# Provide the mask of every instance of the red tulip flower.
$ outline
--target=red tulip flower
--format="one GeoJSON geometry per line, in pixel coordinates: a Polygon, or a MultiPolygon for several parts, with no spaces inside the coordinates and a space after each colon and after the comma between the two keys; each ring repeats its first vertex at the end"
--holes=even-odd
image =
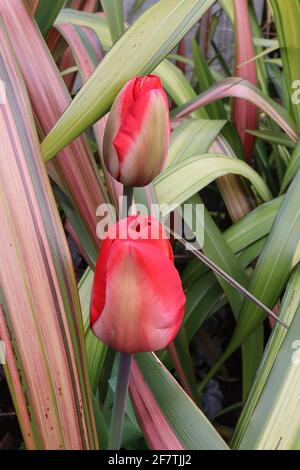
{"type": "Polygon", "coordinates": [[[168,102],[166,94],[163,89],[160,78],[154,75],[149,75],[145,77],[135,77],[125,85],[117,97],[111,109],[105,131],[103,152],[105,164],[111,175],[126,186],[139,187],[148,185],[163,169],[167,157],[170,134],[170,124],[168,102]]]}
{"type": "Polygon", "coordinates": [[[185,296],[183,291],[180,277],[174,265],[173,252],[170,244],[160,223],[152,217],[138,216],[132,216],[121,220],[109,229],[107,238],[103,240],[95,272],[91,301],[90,324],[95,335],[106,344],[121,352],[132,353],[160,350],[172,342],[180,327],[184,314],[185,296]]]}

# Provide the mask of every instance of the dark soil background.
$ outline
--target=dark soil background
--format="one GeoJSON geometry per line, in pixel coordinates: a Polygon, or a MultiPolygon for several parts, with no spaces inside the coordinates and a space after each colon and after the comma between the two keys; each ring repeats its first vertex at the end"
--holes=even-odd
{"type": "Polygon", "coordinates": [[[17,419],[11,399],[7,384],[4,375],[3,369],[0,365],[0,450],[9,449],[18,449],[22,448],[22,438],[17,419]]]}

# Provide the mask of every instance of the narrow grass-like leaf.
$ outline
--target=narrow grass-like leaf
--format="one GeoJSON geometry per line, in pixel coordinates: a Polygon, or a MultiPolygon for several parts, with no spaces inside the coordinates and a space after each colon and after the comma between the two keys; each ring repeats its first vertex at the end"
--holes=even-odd
{"type": "Polygon", "coordinates": [[[248,133],[257,137],[267,142],[270,142],[275,144],[284,146],[288,148],[294,149],[295,147],[295,142],[291,141],[291,140],[287,135],[283,133],[278,130],[269,129],[263,130],[251,130],[247,129],[248,133]]]}
{"type": "MultiPolygon", "coordinates": [[[[214,262],[242,284],[246,286],[248,281],[247,277],[241,268],[240,264],[231,251],[210,215],[208,211],[205,211],[204,240],[204,253],[211,258],[214,262]]],[[[243,345],[242,351],[244,367],[243,368],[246,372],[248,377],[253,377],[260,359],[262,350],[262,330],[260,330],[243,345]],[[256,341],[255,351],[253,354],[253,346],[256,341]]],[[[218,281],[227,296],[235,317],[238,317],[242,303],[243,297],[228,284],[219,278],[218,281]]],[[[235,182],[230,180],[235,176],[233,174],[222,178],[221,186],[225,184],[230,186],[230,190],[236,187],[235,182]]],[[[190,157],[194,155],[195,148],[190,138],[189,142],[185,147],[185,152],[186,158],[190,157]]],[[[191,199],[186,202],[193,204],[201,204],[202,202],[197,194],[191,199]]],[[[172,153],[173,145],[176,145],[176,139],[171,141],[170,152],[172,153]]],[[[197,214],[194,215],[197,219],[197,214]]]]}
{"type": "MultiPolygon", "coordinates": [[[[184,324],[189,341],[196,332],[204,320],[218,308],[223,305],[226,301],[222,295],[222,291],[217,285],[215,278],[212,273],[208,272],[207,267],[200,263],[197,258],[190,263],[183,273],[182,277],[184,289],[186,290],[187,300],[184,324]]],[[[266,237],[269,233],[274,222],[277,213],[283,198],[277,198],[271,202],[260,206],[226,231],[223,235],[224,239],[232,251],[236,254],[242,267],[245,267],[258,256],[259,256],[265,243],[266,237]]],[[[254,361],[254,353],[250,354],[251,359],[250,366],[254,361]]]]}
{"type": "MultiPolygon", "coordinates": [[[[272,308],[276,302],[289,276],[294,256],[300,237],[300,211],[298,202],[300,195],[300,173],[298,172],[297,176],[294,180],[283,200],[280,208],[278,212],[273,226],[263,251],[260,257],[250,284],[249,289],[252,293],[268,306],[272,308]]],[[[240,323],[237,328],[232,339],[232,344],[240,341],[260,323],[263,319],[260,311],[254,306],[245,301],[240,318],[240,323]]]]}
{"type": "MultiPolygon", "coordinates": [[[[207,272],[194,281],[186,292],[187,303],[186,304],[184,324],[186,335],[189,342],[195,335],[205,320],[221,308],[227,303],[225,296],[212,273],[207,272]]],[[[262,353],[262,331],[254,336],[249,343],[245,342],[242,348],[243,352],[243,367],[244,383],[252,380],[256,372],[262,353]]],[[[262,239],[251,245],[238,255],[238,260],[241,266],[245,268],[259,256],[266,240],[262,239]]]]}
{"type": "Polygon", "coordinates": [[[199,394],[191,357],[187,340],[184,329],[185,328],[181,327],[174,341],[167,348],[168,355],[169,355],[177,373],[182,387],[190,398],[197,404],[199,404],[199,394]]]}
{"type": "Polygon", "coordinates": [[[233,0],[219,0],[219,2],[222,7],[228,16],[232,24],[234,24],[234,7],[233,0]]]}
{"type": "Polygon", "coordinates": [[[105,15],[109,28],[113,42],[115,42],[121,37],[124,32],[124,15],[123,0],[113,0],[115,1],[107,0],[101,0],[101,2],[105,15]]]}
{"type": "MultiPolygon", "coordinates": [[[[204,229],[204,241],[203,252],[217,265],[243,286],[247,287],[249,280],[240,263],[233,253],[224,239],[220,231],[207,210],[204,210],[204,226],[201,228],[201,220],[198,222],[195,236],[201,239],[202,230],[204,229]]],[[[247,377],[251,380],[256,370],[262,354],[262,329],[256,331],[254,337],[250,336],[246,342],[242,345],[242,350],[244,369],[247,370],[247,377]],[[255,343],[255,355],[252,349],[255,343]]],[[[218,276],[217,279],[225,293],[232,309],[235,319],[238,319],[243,301],[243,297],[241,293],[218,276]]],[[[203,203],[198,193],[188,201],[194,206],[203,203]]],[[[194,217],[197,218],[197,212],[195,211],[194,217]]]]}
{"type": "MultiPolygon", "coordinates": [[[[193,59],[195,67],[195,71],[200,88],[201,92],[213,85],[214,81],[208,64],[196,40],[194,38],[192,44],[192,49],[193,59]]],[[[228,119],[228,117],[224,107],[222,103],[217,101],[208,105],[206,108],[209,116],[214,119],[228,119]]]]}
{"type": "Polygon", "coordinates": [[[145,0],[135,0],[131,10],[131,14],[133,15],[137,13],[140,8],[142,7],[145,2],[145,0]]]}
{"type": "Polygon", "coordinates": [[[35,19],[42,34],[45,37],[49,31],[63,6],[65,2],[64,0],[51,0],[51,3],[47,0],[39,0],[38,4],[35,10],[35,19]]]}

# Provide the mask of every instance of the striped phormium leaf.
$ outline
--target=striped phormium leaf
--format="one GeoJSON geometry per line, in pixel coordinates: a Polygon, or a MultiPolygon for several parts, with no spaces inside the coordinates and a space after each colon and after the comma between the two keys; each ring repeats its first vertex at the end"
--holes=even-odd
{"type": "MultiPolygon", "coordinates": [[[[80,25],[75,26],[63,23],[56,26],[62,34],[70,46],[75,58],[81,78],[85,82],[93,72],[100,60],[99,47],[99,43],[95,34],[89,29],[80,25]]],[[[87,349],[90,352],[89,357],[91,358],[89,362],[90,376],[92,384],[97,387],[99,383],[99,375],[103,366],[103,359],[107,351],[102,349],[99,341],[91,340],[88,332],[86,337],[87,349]]],[[[115,204],[118,209],[118,198],[121,194],[123,190],[122,185],[114,180],[105,169],[105,165],[102,165],[111,199],[115,204]]],[[[93,126],[99,154],[102,158],[103,135],[106,118],[104,117],[93,126]]],[[[176,370],[180,372],[180,378],[186,385],[185,373],[181,367],[177,367],[180,362],[176,361],[176,370]]],[[[155,428],[159,429],[161,425],[160,417],[156,415],[155,424],[155,428]]],[[[213,140],[213,136],[218,132],[219,126],[216,131],[212,131],[212,136],[210,141],[208,138],[206,150],[208,148],[209,142],[213,140]]],[[[135,377],[135,370],[132,373],[134,381],[138,381],[138,377],[135,377]]],[[[174,345],[172,358],[177,355],[174,345]]],[[[159,408],[154,399],[153,407],[159,408]]],[[[168,442],[170,442],[170,436],[168,435],[168,442]]],[[[141,193],[145,190],[141,188],[141,193]]]]}
{"type": "MultiPolygon", "coordinates": [[[[95,33],[83,26],[60,23],[56,26],[70,46],[74,56],[81,78],[84,82],[88,79],[95,69],[101,58],[99,51],[99,42],[95,33]]],[[[90,336],[90,331],[88,331],[86,337],[87,350],[90,352],[89,357],[89,362],[90,378],[93,385],[97,387],[99,383],[99,375],[103,366],[103,359],[106,354],[106,349],[103,350],[99,341],[93,340],[90,336]]],[[[118,198],[122,193],[123,189],[121,184],[115,181],[106,170],[104,163],[103,165],[103,171],[105,175],[109,192],[111,196],[111,200],[115,203],[116,209],[118,208],[118,198]]],[[[93,127],[100,157],[102,158],[103,136],[106,120],[106,116],[92,126],[93,127]]],[[[160,429],[162,424],[159,412],[155,419],[155,429],[160,429]]],[[[181,367],[177,367],[180,362],[176,361],[176,370],[181,372],[180,375],[181,379],[186,376],[181,367]]],[[[138,383],[138,375],[136,370],[132,370],[132,376],[134,383],[138,383]]],[[[171,430],[166,436],[170,450],[172,447],[171,430]]],[[[153,398],[153,409],[160,409],[153,398]]],[[[176,349],[173,345],[173,357],[176,356],[176,349]]],[[[157,442],[154,438],[153,444],[157,450],[157,442]]],[[[210,140],[208,139],[205,149],[208,148],[210,140]]],[[[211,133],[214,135],[218,132],[218,125],[217,130],[211,133]]],[[[141,193],[145,190],[141,188],[141,193]]],[[[186,384],[186,379],[182,381],[186,384]]]]}
{"type": "MultiPolygon", "coordinates": [[[[232,174],[218,179],[218,187],[225,203],[232,221],[235,222],[239,220],[253,209],[255,208],[255,201],[253,193],[245,181],[232,174]]],[[[236,159],[236,156],[228,142],[223,136],[219,136],[212,145],[210,149],[210,153],[222,153],[236,159]]]]}
{"type": "MultiPolygon", "coordinates": [[[[107,25],[104,18],[101,17],[101,23],[95,16],[85,15],[79,12],[68,10],[63,10],[60,15],[56,23],[56,27],[62,34],[72,49],[82,80],[86,81],[95,69],[98,63],[97,59],[99,46],[95,40],[96,35],[104,48],[108,48],[112,46],[107,25]],[[88,31],[90,31],[89,38],[85,37],[88,31]],[[82,25],[89,26],[89,29],[82,25]]],[[[228,175],[217,180],[218,185],[227,207],[234,221],[237,220],[247,213],[253,206],[253,197],[251,193],[244,183],[242,183],[236,175],[228,175]]],[[[177,105],[183,104],[196,97],[196,94],[180,70],[168,60],[165,60],[153,71],[161,77],[164,86],[167,92],[177,105]]],[[[121,185],[112,181],[112,179],[106,173],[106,181],[109,193],[112,201],[118,201],[118,197],[121,192],[121,185]]],[[[103,123],[101,119],[94,126],[94,131],[98,146],[98,151],[101,157],[103,138],[103,123]]],[[[228,155],[232,155],[232,151],[226,142],[218,140],[216,145],[220,149],[225,150],[228,155]]],[[[207,117],[207,112],[203,109],[198,109],[193,115],[193,117],[207,117]]],[[[215,127],[212,122],[210,127],[215,127]]],[[[217,119],[216,115],[213,119],[217,119]]]]}
{"type": "MultiPolygon", "coordinates": [[[[217,184],[230,215],[232,216],[232,220],[236,221],[251,210],[253,203],[252,204],[253,196],[245,184],[242,184],[241,179],[236,175],[230,174],[217,179],[217,184]]],[[[196,98],[196,94],[188,81],[177,67],[168,60],[164,60],[155,70],[161,78],[164,86],[170,96],[179,107],[183,106],[188,102],[196,98]]],[[[230,146],[225,140],[220,137],[214,145],[214,153],[224,153],[231,156],[235,156],[230,146]]],[[[196,109],[189,117],[208,118],[206,110],[201,107],[196,109]]],[[[223,118],[224,115],[213,115],[213,120],[223,118]]],[[[186,138],[191,142],[191,137],[186,138]]],[[[197,151],[195,155],[202,152],[197,151]]],[[[189,152],[189,156],[194,156],[189,152]]],[[[225,134],[227,139],[228,133],[225,134]]],[[[212,127],[214,121],[212,121],[212,127]]]]}
{"type": "Polygon", "coordinates": [[[34,14],[38,6],[39,2],[39,0],[27,0],[27,4],[32,13],[34,14]]]}
{"type": "Polygon", "coordinates": [[[229,450],[228,446],[202,412],[187,395],[174,378],[153,353],[136,354],[136,362],[133,369],[135,376],[130,386],[131,390],[131,397],[142,428],[147,435],[147,441],[153,445],[154,439],[158,449],[168,449],[172,448],[191,450],[229,450]],[[159,423],[149,423],[149,414],[153,418],[152,411],[159,410],[159,423]],[[160,423],[161,428],[157,429],[160,423]]]}
{"type": "MultiPolygon", "coordinates": [[[[217,182],[220,192],[225,203],[230,216],[233,222],[237,221],[250,211],[255,206],[254,197],[250,189],[245,182],[235,175],[227,175],[226,177],[220,178],[217,182]]],[[[215,142],[210,151],[214,153],[222,153],[234,157],[239,156],[241,159],[243,148],[240,139],[234,126],[229,124],[223,128],[222,135],[215,142]]],[[[195,73],[201,90],[205,90],[215,83],[211,68],[209,66],[195,39],[192,43],[192,51],[195,69],[195,73]]],[[[225,107],[221,101],[217,101],[205,107],[211,119],[227,119],[227,115],[225,107]]]]}
{"type": "Polygon", "coordinates": [[[300,2],[297,0],[286,2],[282,2],[278,0],[271,0],[270,3],[273,13],[280,47],[283,70],[283,74],[286,86],[290,112],[294,117],[298,131],[300,128],[299,90],[300,68],[299,46],[300,34],[299,28],[300,24],[299,16],[300,14],[300,2]]]}
{"type": "Polygon", "coordinates": [[[60,13],[55,23],[55,26],[58,26],[62,24],[66,24],[74,26],[78,26],[88,28],[95,32],[101,41],[101,45],[104,51],[108,51],[111,47],[113,43],[111,37],[109,29],[105,18],[103,13],[96,14],[91,14],[86,11],[79,11],[68,8],[64,8],[60,13]]]}
{"type": "Polygon", "coordinates": [[[216,179],[228,174],[237,174],[243,176],[251,181],[257,192],[263,201],[268,201],[272,199],[270,191],[260,176],[249,166],[243,161],[219,154],[205,154],[194,156],[164,170],[155,180],[155,187],[160,203],[164,203],[168,205],[162,211],[164,216],[172,210],[202,189],[216,179]]]}
{"type": "Polygon", "coordinates": [[[5,344],[7,353],[5,371],[26,446],[30,449],[94,449],[98,447],[88,377],[81,315],[76,282],[69,250],[43,162],[32,112],[25,86],[4,26],[1,19],[0,24],[0,78],[5,83],[6,99],[0,106],[0,129],[1,151],[0,180],[0,208],[1,226],[0,249],[1,260],[0,277],[0,337],[5,344]]]}
{"type": "Polygon", "coordinates": [[[102,7],[109,27],[110,32],[113,42],[115,42],[121,37],[124,32],[124,9],[123,0],[116,0],[112,2],[111,0],[101,0],[102,7]]]}
{"type": "Polygon", "coordinates": [[[115,97],[125,83],[135,75],[149,74],[164,58],[182,38],[187,32],[201,17],[214,2],[214,0],[179,0],[175,2],[171,0],[162,0],[149,9],[130,27],[110,50],[95,72],[82,88],[64,114],[43,142],[42,149],[46,159],[50,159],[62,148],[74,139],[88,127],[95,122],[108,111],[115,97]]]}
{"type": "Polygon", "coordinates": [[[77,10],[89,12],[93,12],[97,10],[97,8],[99,5],[99,0],[67,0],[65,7],[71,8],[77,10]]]}
{"type": "Polygon", "coordinates": [[[236,98],[241,98],[250,102],[259,108],[274,120],[287,134],[293,142],[297,142],[299,137],[293,120],[285,109],[276,102],[263,93],[256,87],[246,80],[235,77],[219,81],[209,89],[204,92],[188,104],[183,106],[178,110],[174,112],[176,118],[181,118],[188,115],[201,107],[220,99],[231,97],[236,98]]]}
{"type": "Polygon", "coordinates": [[[135,412],[149,448],[157,450],[182,450],[184,449],[160,408],[148,385],[145,382],[142,374],[135,360],[132,365],[132,370],[130,384],[130,388],[131,398],[134,406],[135,412]]]}
{"type": "Polygon", "coordinates": [[[279,315],[288,323],[289,327],[288,331],[276,326],[269,341],[262,361],[246,404],[244,408],[235,432],[232,444],[234,448],[244,449],[281,450],[300,450],[300,429],[299,425],[300,413],[300,397],[298,392],[300,381],[299,356],[299,338],[300,316],[300,264],[294,272],[286,289],[279,315]]]}
{"type": "MultiPolygon", "coordinates": [[[[248,6],[248,0],[234,0],[235,20],[235,29],[236,65],[235,76],[248,80],[252,85],[257,85],[256,62],[251,60],[255,55],[254,47],[253,45],[248,6]]],[[[246,160],[249,163],[252,157],[255,137],[245,131],[249,129],[252,130],[256,128],[257,124],[258,112],[257,107],[251,103],[241,98],[235,98],[233,102],[232,115],[237,129],[243,143],[246,160]]]]}
{"type": "Polygon", "coordinates": [[[47,0],[39,0],[34,11],[35,19],[41,32],[43,36],[46,36],[53,24],[59,12],[63,6],[65,2],[64,0],[53,0],[50,2],[47,0]]]}
{"type": "MultiPolygon", "coordinates": [[[[283,199],[271,230],[260,256],[248,287],[250,292],[253,294],[265,304],[272,309],[280,298],[281,293],[287,282],[294,266],[295,258],[299,244],[300,223],[299,198],[299,189],[300,173],[299,170],[283,199]]],[[[203,388],[209,379],[216,373],[218,369],[225,361],[264,320],[264,316],[258,307],[253,305],[246,299],[245,300],[242,307],[237,325],[230,342],[222,356],[218,362],[209,373],[206,377],[201,386],[203,388]]]]}
{"type": "MultiPolygon", "coordinates": [[[[75,26],[65,23],[59,23],[55,26],[70,46],[76,64],[81,78],[83,82],[86,82],[95,70],[102,57],[99,41],[95,33],[88,28],[80,26],[75,26]]],[[[123,189],[122,185],[113,178],[106,169],[103,160],[103,143],[104,133],[107,117],[107,115],[94,124],[93,129],[98,149],[98,153],[102,163],[102,167],[105,179],[107,189],[111,202],[118,208],[119,197],[122,195],[123,189]]]]}
{"type": "MultiPolygon", "coordinates": [[[[228,246],[217,226],[214,222],[208,211],[205,211],[205,223],[204,228],[205,232],[204,243],[204,252],[228,273],[229,273],[243,285],[247,285],[247,276],[243,271],[242,267],[228,246]]],[[[193,131],[196,126],[197,121],[193,119],[190,125],[188,119],[176,129],[173,133],[169,150],[170,160],[176,162],[178,157],[179,161],[184,157],[184,162],[188,163],[191,160],[197,160],[203,157],[194,157],[202,153],[206,151],[205,145],[211,146],[211,142],[210,137],[212,133],[206,132],[206,137],[202,134],[198,126],[197,136],[194,136],[189,130],[193,131]],[[181,135],[187,138],[181,142],[181,135]]],[[[262,342],[258,335],[254,334],[258,342],[254,347],[253,338],[243,345],[243,361],[244,365],[243,369],[248,376],[252,376],[255,372],[260,359],[260,354],[262,342]]],[[[237,318],[243,301],[243,297],[226,283],[219,279],[222,288],[226,294],[235,317],[237,318]]],[[[234,190],[235,184],[231,185],[232,179],[235,175],[231,175],[223,177],[222,188],[225,183],[231,187],[227,194],[234,190]]],[[[189,190],[193,179],[185,176],[182,179],[179,185],[175,184],[173,189],[182,189],[184,185],[184,181],[188,181],[189,190]]],[[[168,178],[165,180],[166,192],[158,193],[161,198],[160,202],[166,202],[165,197],[170,188],[168,178]]],[[[199,184],[204,175],[203,171],[195,171],[194,174],[199,184]]],[[[203,203],[196,194],[188,203],[199,204],[203,203]]],[[[222,140],[222,148],[228,153],[226,142],[222,140]]],[[[208,121],[212,128],[216,125],[217,121],[208,121]]],[[[213,171],[213,164],[211,159],[209,167],[209,171],[213,171]]],[[[176,198],[180,195],[178,191],[176,198]]],[[[238,215],[236,209],[234,214],[238,215]]],[[[174,166],[174,175],[176,170],[174,166]]],[[[234,161],[238,159],[231,159],[234,161]]]]}
{"type": "MultiPolygon", "coordinates": [[[[0,0],[0,13],[6,26],[20,67],[23,74],[35,115],[42,133],[46,135],[70,103],[71,99],[57,68],[37,27],[23,3],[16,0],[8,1],[0,0]]],[[[48,167],[49,173],[58,184],[65,191],[76,208],[79,217],[87,235],[84,239],[90,241],[86,247],[90,260],[95,263],[99,241],[96,235],[96,212],[98,205],[105,201],[106,196],[92,154],[88,148],[84,137],[80,137],[58,154],[48,167]]]]}

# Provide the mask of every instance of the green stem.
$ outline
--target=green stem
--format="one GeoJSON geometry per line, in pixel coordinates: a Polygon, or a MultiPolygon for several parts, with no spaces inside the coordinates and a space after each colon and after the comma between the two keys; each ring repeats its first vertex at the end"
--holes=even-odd
{"type": "Polygon", "coordinates": [[[110,431],[108,447],[108,450],[119,450],[121,445],[123,430],[124,420],[130,375],[131,367],[132,355],[125,353],[119,353],[119,359],[120,357],[116,388],[113,407],[110,431]]]}
{"type": "Polygon", "coordinates": [[[123,195],[123,201],[121,213],[121,218],[126,218],[130,213],[130,209],[132,205],[133,200],[133,196],[134,188],[132,187],[124,186],[123,195]]]}
{"type": "MultiPolygon", "coordinates": [[[[124,422],[125,413],[131,367],[132,358],[132,354],[130,354],[119,352],[119,366],[113,407],[109,437],[108,450],[119,450],[121,446],[124,422]]],[[[134,188],[130,187],[124,186],[123,193],[123,198],[120,218],[125,218],[129,215],[133,200],[133,194],[134,188]]]]}
{"type": "Polygon", "coordinates": [[[98,384],[99,394],[99,402],[101,409],[105,401],[107,392],[108,391],[109,381],[113,367],[116,355],[116,351],[112,348],[108,347],[106,353],[101,372],[100,377],[98,384]]]}

